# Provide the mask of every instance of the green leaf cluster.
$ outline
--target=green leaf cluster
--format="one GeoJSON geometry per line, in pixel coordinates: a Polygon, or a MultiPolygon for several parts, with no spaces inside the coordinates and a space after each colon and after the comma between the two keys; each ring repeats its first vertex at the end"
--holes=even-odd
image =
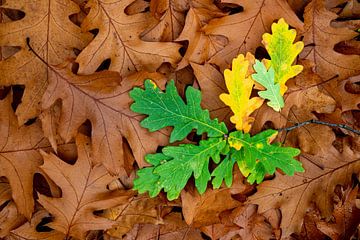
{"type": "Polygon", "coordinates": [[[250,183],[261,183],[267,173],[273,174],[277,168],[281,169],[285,174],[292,175],[297,171],[303,171],[301,164],[293,158],[299,154],[298,148],[282,147],[278,144],[270,144],[271,140],[277,132],[273,130],[264,131],[252,137],[248,134],[244,134],[241,130],[230,133],[224,123],[219,123],[217,119],[211,119],[208,110],[201,109],[201,91],[189,86],[185,92],[186,102],[180,97],[173,81],[168,82],[165,93],[150,80],[145,80],[144,89],[135,88],[129,93],[134,102],[131,106],[132,111],[148,115],[140,124],[151,131],[156,131],[169,126],[173,127],[170,138],[171,142],[183,140],[191,131],[196,130],[196,134],[201,135],[207,132],[207,140],[201,140],[199,144],[181,144],[177,146],[167,146],[163,148],[161,153],[149,154],[144,159],[153,166],[141,169],[137,172],[138,178],[134,180],[134,188],[141,193],[148,192],[150,196],[154,197],[163,189],[167,194],[169,200],[176,199],[190,178],[194,177],[196,187],[200,193],[204,193],[210,180],[214,188],[219,188],[224,180],[226,186],[231,186],[233,168],[236,162],[243,175],[247,176],[250,183]],[[210,172],[210,159],[217,166],[210,172]]]}

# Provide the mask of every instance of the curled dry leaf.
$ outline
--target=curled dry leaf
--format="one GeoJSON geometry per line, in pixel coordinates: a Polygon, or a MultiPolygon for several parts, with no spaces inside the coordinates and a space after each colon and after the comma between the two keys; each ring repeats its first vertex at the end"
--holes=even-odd
{"type": "Polygon", "coordinates": [[[135,0],[116,1],[110,0],[90,0],[86,6],[90,8],[90,12],[84,20],[82,26],[82,30],[86,32],[97,28],[99,32],[91,42],[79,55],[76,60],[79,64],[79,74],[93,74],[103,61],[107,59],[111,60],[109,70],[113,70],[119,72],[122,76],[126,76],[137,71],[143,70],[154,71],[164,62],[168,62],[174,65],[180,60],[180,55],[178,51],[181,46],[179,44],[168,42],[145,42],[140,39],[140,33],[144,31],[150,18],[149,14],[145,13],[130,15],[125,14],[125,8],[135,0]]]}
{"type": "Polygon", "coordinates": [[[38,115],[40,111],[40,106],[41,97],[45,90],[48,83],[48,69],[29,49],[27,45],[27,38],[30,39],[30,45],[47,63],[55,65],[75,56],[73,49],[83,49],[91,38],[91,34],[87,33],[82,33],[80,28],[70,21],[69,16],[80,11],[79,7],[73,2],[69,0],[65,0],[61,2],[54,0],[44,1],[40,0],[32,1],[18,0],[20,1],[8,1],[0,7],[4,9],[16,9],[25,12],[25,17],[20,20],[0,24],[0,46],[14,46],[22,48],[16,54],[0,62],[0,85],[13,85],[18,84],[25,85],[24,95],[16,113],[20,125],[24,124],[27,120],[38,115]]]}
{"type": "Polygon", "coordinates": [[[151,74],[144,72],[138,73],[128,78],[121,80],[119,74],[115,72],[104,71],[85,76],[75,75],[71,71],[65,64],[64,66],[52,67],[49,73],[50,83],[43,97],[43,108],[47,109],[58,99],[62,99],[62,108],[58,131],[61,137],[67,142],[76,136],[79,126],[84,123],[88,118],[92,125],[92,142],[94,159],[104,164],[108,171],[115,175],[126,174],[124,170],[125,164],[123,156],[122,137],[126,138],[133,151],[136,161],[140,167],[145,166],[144,157],[146,153],[155,151],[158,145],[164,145],[168,142],[168,137],[164,131],[160,132],[150,133],[138,124],[142,117],[130,111],[129,107],[131,100],[127,93],[135,86],[139,86],[143,84],[143,79],[147,78],[160,79],[163,83],[162,74],[151,74]]]}
{"type": "Polygon", "coordinates": [[[205,34],[210,35],[219,35],[227,37],[229,42],[224,48],[211,57],[209,62],[218,65],[222,70],[226,68],[231,64],[231,60],[239,54],[247,52],[255,52],[256,48],[260,45],[262,34],[266,32],[270,32],[270,27],[274,20],[279,19],[283,17],[289,24],[297,29],[302,29],[303,24],[302,23],[291,9],[286,0],[235,0],[230,2],[239,5],[243,8],[243,11],[235,14],[212,20],[204,28],[205,34]]]}
{"type": "Polygon", "coordinates": [[[92,156],[89,137],[79,134],[76,139],[78,151],[78,158],[75,164],[71,165],[66,163],[53,154],[48,154],[42,151],[41,153],[44,159],[44,163],[41,168],[62,190],[62,194],[61,198],[54,198],[39,194],[39,203],[54,217],[53,221],[48,224],[48,226],[62,233],[67,237],[71,236],[80,239],[84,239],[88,230],[99,230],[111,228],[114,222],[108,219],[94,215],[94,211],[101,210],[113,207],[120,203],[126,202],[130,198],[133,193],[129,191],[111,191],[107,190],[107,185],[114,179],[101,164],[96,164],[92,156]]]}

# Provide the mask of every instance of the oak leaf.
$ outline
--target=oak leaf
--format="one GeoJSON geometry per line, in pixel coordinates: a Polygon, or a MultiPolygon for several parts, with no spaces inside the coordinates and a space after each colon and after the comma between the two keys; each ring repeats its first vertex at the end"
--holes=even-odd
{"type": "MultiPolygon", "coordinates": [[[[345,27],[335,28],[330,25],[332,21],[337,18],[337,15],[327,10],[323,1],[316,0],[311,2],[306,6],[304,15],[305,23],[303,32],[299,32],[303,35],[303,41],[306,46],[300,56],[303,59],[308,59],[315,63],[315,72],[321,76],[324,80],[328,80],[336,76],[338,81],[360,73],[360,56],[356,55],[346,55],[338,53],[334,50],[334,46],[339,42],[352,39],[358,35],[356,32],[345,27]]],[[[337,81],[333,81],[331,85],[334,87],[337,81]]]]}
{"type": "Polygon", "coordinates": [[[67,237],[71,236],[83,240],[88,230],[99,230],[111,228],[114,222],[108,219],[94,215],[94,211],[101,210],[113,207],[122,202],[126,202],[132,194],[131,192],[117,191],[111,191],[107,190],[107,185],[114,179],[101,164],[96,164],[92,156],[89,138],[83,135],[79,134],[76,139],[78,151],[78,157],[76,163],[72,165],[66,163],[53,154],[48,154],[42,151],[41,153],[44,159],[44,164],[40,167],[62,190],[62,194],[61,198],[54,198],[39,194],[39,203],[54,217],[53,221],[46,225],[62,233],[67,237]]]}
{"type": "Polygon", "coordinates": [[[80,11],[78,6],[74,2],[67,0],[60,2],[55,0],[45,1],[30,1],[21,0],[17,1],[7,1],[0,7],[4,9],[16,9],[25,12],[25,17],[17,21],[13,21],[0,24],[0,46],[14,46],[22,48],[16,54],[0,62],[0,85],[14,85],[16,84],[25,85],[25,89],[21,103],[17,109],[16,113],[20,125],[24,124],[28,119],[33,118],[40,113],[41,105],[41,98],[47,86],[49,73],[46,65],[35,56],[29,49],[27,45],[27,39],[30,39],[30,43],[35,52],[41,56],[47,63],[57,65],[70,58],[76,57],[72,49],[83,49],[91,38],[91,34],[87,33],[82,33],[80,28],[70,21],[69,16],[80,11]]]}
{"type": "Polygon", "coordinates": [[[185,22],[185,12],[188,10],[187,1],[181,0],[159,0],[155,1],[150,1],[150,11],[152,16],[157,20],[153,26],[151,26],[140,35],[142,35],[141,39],[148,41],[157,41],[170,42],[174,40],[178,37],[184,26],[185,22]]]}
{"type": "Polygon", "coordinates": [[[190,63],[194,63],[201,64],[205,63],[211,57],[219,51],[224,48],[227,43],[227,39],[223,36],[207,35],[203,32],[202,28],[212,19],[222,17],[226,15],[217,8],[213,1],[209,0],[204,0],[200,1],[194,0],[189,0],[190,9],[187,13],[184,27],[180,35],[175,41],[187,41],[188,45],[185,54],[181,60],[178,65],[178,69],[181,69],[185,67],[190,63]]]}
{"type": "Polygon", "coordinates": [[[236,0],[230,2],[239,5],[243,8],[243,11],[235,14],[212,20],[203,29],[206,35],[220,35],[228,38],[228,43],[225,48],[216,53],[208,62],[218,65],[222,70],[226,68],[231,64],[231,60],[241,53],[248,52],[254,53],[256,49],[260,44],[262,34],[265,32],[270,32],[270,27],[273,21],[282,17],[292,26],[298,29],[302,29],[302,23],[298,18],[285,0],[236,0]]]}
{"type": "Polygon", "coordinates": [[[12,197],[20,213],[30,219],[34,209],[33,188],[33,177],[38,168],[42,163],[42,158],[38,151],[40,149],[48,150],[50,145],[42,133],[40,125],[38,121],[28,126],[22,125],[24,126],[19,127],[16,117],[11,106],[12,93],[10,93],[5,99],[0,101],[0,131],[2,135],[0,139],[0,176],[5,176],[9,181],[12,191],[12,197]]]}
{"type": "Polygon", "coordinates": [[[164,145],[169,141],[166,132],[149,133],[146,129],[141,128],[139,122],[142,117],[130,111],[129,107],[131,100],[127,94],[133,87],[142,85],[144,77],[151,77],[154,79],[162,79],[162,74],[157,74],[139,73],[122,80],[117,72],[98,72],[87,76],[75,75],[71,71],[65,64],[64,66],[52,67],[49,73],[50,83],[43,97],[43,108],[46,109],[52,106],[58,99],[62,99],[62,108],[58,131],[61,137],[68,143],[76,134],[80,125],[88,119],[92,125],[92,142],[94,159],[103,163],[110,173],[118,175],[125,175],[124,167],[125,163],[123,158],[122,137],[126,138],[133,151],[136,161],[140,167],[145,166],[144,157],[146,153],[155,151],[158,145],[164,145]]]}
{"type": "Polygon", "coordinates": [[[240,206],[240,202],[232,198],[230,189],[224,188],[216,190],[208,189],[205,193],[201,195],[193,189],[189,189],[182,191],[181,196],[183,211],[184,218],[187,224],[196,227],[206,226],[220,222],[219,214],[224,211],[233,209],[240,206]]]}
{"type": "Polygon", "coordinates": [[[229,106],[234,114],[230,119],[231,122],[235,124],[237,130],[242,130],[249,133],[252,123],[255,119],[249,115],[263,104],[263,99],[256,97],[250,98],[254,84],[254,81],[250,75],[254,72],[252,66],[254,62],[254,57],[249,52],[245,57],[241,54],[233,60],[232,66],[232,70],[226,69],[224,72],[225,81],[229,94],[222,93],[219,97],[224,103],[229,106]]]}
{"type": "Polygon", "coordinates": [[[91,0],[86,4],[90,9],[89,13],[82,23],[82,30],[86,32],[97,28],[99,32],[96,36],[79,55],[76,60],[79,64],[79,68],[78,72],[81,74],[93,74],[103,61],[107,59],[111,60],[109,70],[113,70],[119,72],[122,76],[126,76],[137,71],[143,70],[154,71],[164,62],[168,62],[174,65],[180,60],[180,56],[179,51],[180,45],[172,42],[145,42],[140,39],[140,33],[144,31],[147,26],[150,16],[149,14],[143,13],[128,16],[125,12],[125,8],[135,0],[116,1],[108,0],[91,0]]]}
{"type": "Polygon", "coordinates": [[[159,209],[165,205],[166,205],[166,201],[160,197],[154,198],[150,198],[144,195],[136,196],[131,198],[126,202],[121,205],[115,207],[110,209],[106,210],[102,216],[108,218],[117,222],[118,223],[106,232],[111,236],[120,238],[128,232],[133,228],[135,224],[163,224],[163,220],[160,216],[159,209]]]}
{"type": "Polygon", "coordinates": [[[17,228],[11,231],[9,235],[4,239],[7,240],[27,240],[31,239],[52,240],[63,240],[65,236],[64,234],[59,232],[55,230],[47,231],[43,231],[41,232],[37,230],[38,226],[44,218],[51,218],[51,215],[43,209],[38,211],[32,216],[32,219],[28,222],[26,222],[17,228]]]}

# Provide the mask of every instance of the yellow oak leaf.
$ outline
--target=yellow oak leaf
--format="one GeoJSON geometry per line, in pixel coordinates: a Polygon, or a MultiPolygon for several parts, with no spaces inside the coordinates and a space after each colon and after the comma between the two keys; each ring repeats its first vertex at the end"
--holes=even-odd
{"type": "Polygon", "coordinates": [[[292,65],[292,64],[297,56],[302,50],[304,47],[304,43],[300,41],[293,43],[295,39],[296,35],[296,29],[289,29],[289,26],[282,17],[277,23],[273,23],[271,27],[272,31],[272,34],[267,33],[263,34],[263,43],[270,56],[271,60],[267,62],[267,66],[271,65],[275,72],[275,83],[280,83],[280,91],[282,96],[286,92],[287,88],[285,84],[288,79],[292,78],[297,75],[303,70],[303,66],[299,65],[292,65]]]}
{"type": "Polygon", "coordinates": [[[251,77],[251,75],[254,71],[252,67],[254,63],[255,59],[253,55],[248,52],[245,58],[241,53],[237,58],[233,59],[232,66],[232,70],[226,69],[224,72],[225,81],[229,94],[224,93],[220,95],[220,99],[227,105],[230,107],[234,114],[230,119],[231,122],[235,124],[237,130],[242,130],[245,132],[249,132],[251,128],[251,124],[255,119],[249,115],[263,104],[263,99],[256,97],[250,98],[250,97],[254,83],[254,81],[251,77]]]}

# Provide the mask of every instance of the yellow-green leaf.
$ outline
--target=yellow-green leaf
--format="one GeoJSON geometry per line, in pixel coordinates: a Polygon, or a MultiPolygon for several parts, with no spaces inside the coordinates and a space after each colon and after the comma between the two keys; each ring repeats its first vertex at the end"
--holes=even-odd
{"type": "Polygon", "coordinates": [[[230,107],[234,114],[230,119],[231,122],[235,124],[237,130],[242,130],[245,132],[249,132],[251,127],[251,123],[254,121],[254,117],[250,117],[251,113],[261,106],[263,102],[263,99],[256,97],[250,98],[254,82],[250,75],[254,72],[252,66],[255,60],[254,56],[249,53],[245,57],[241,53],[237,58],[233,59],[232,66],[232,70],[226,69],[224,72],[225,81],[229,94],[224,93],[220,95],[220,99],[227,105],[230,107]]]}
{"type": "Polygon", "coordinates": [[[277,23],[272,24],[272,34],[266,33],[263,36],[263,43],[270,56],[271,60],[266,63],[272,66],[275,72],[275,83],[280,83],[280,91],[282,95],[286,92],[287,88],[285,84],[287,80],[299,74],[302,70],[304,66],[298,65],[292,65],[297,56],[302,50],[304,47],[304,43],[300,41],[293,43],[295,39],[296,35],[296,30],[292,29],[289,29],[289,26],[282,17],[277,23]]]}

